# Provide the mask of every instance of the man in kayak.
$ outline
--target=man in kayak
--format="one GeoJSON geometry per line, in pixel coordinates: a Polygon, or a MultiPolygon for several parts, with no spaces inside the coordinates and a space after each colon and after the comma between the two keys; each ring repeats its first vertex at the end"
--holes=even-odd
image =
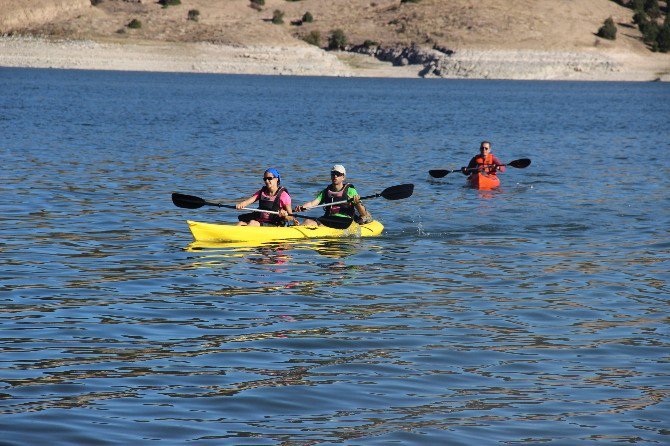
{"type": "Polygon", "coordinates": [[[467,167],[463,167],[461,170],[464,175],[470,175],[473,171],[478,170],[494,175],[499,171],[504,173],[505,167],[495,155],[491,151],[491,143],[488,141],[482,141],[480,144],[480,153],[471,159],[467,167]]]}
{"type": "MultiPolygon", "coordinates": [[[[295,212],[301,212],[318,205],[343,201],[347,202],[339,204],[325,207],[325,216],[334,216],[355,218],[358,223],[363,224],[370,222],[372,218],[363,205],[357,192],[353,185],[345,182],[346,178],[346,170],[343,165],[337,164],[332,167],[331,172],[331,184],[319,193],[314,200],[305,203],[295,208],[295,212]],[[356,218],[356,210],[360,217],[356,218]]],[[[318,221],[308,220],[303,221],[305,225],[321,224],[318,221]]]]}
{"type": "Polygon", "coordinates": [[[299,224],[297,220],[292,215],[291,202],[291,198],[286,188],[280,185],[281,179],[280,174],[276,168],[269,168],[264,173],[263,178],[264,186],[247,199],[236,204],[236,209],[242,209],[257,201],[259,202],[259,211],[238,215],[238,225],[261,226],[285,226],[289,220],[295,224],[299,224]],[[278,214],[272,214],[267,212],[263,212],[264,210],[278,212],[278,214]]]}

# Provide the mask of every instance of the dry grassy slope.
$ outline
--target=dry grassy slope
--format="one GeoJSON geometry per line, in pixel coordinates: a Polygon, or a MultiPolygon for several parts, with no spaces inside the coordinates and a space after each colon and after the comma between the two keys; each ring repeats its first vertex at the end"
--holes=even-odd
{"type": "Polygon", "coordinates": [[[5,33],[15,30],[38,26],[54,21],[66,20],[76,14],[89,8],[90,4],[90,0],[0,0],[0,33],[5,33]]]}
{"type": "Polygon", "coordinates": [[[608,0],[423,0],[417,4],[401,4],[399,0],[304,0],[300,1],[266,0],[264,9],[259,12],[249,7],[249,0],[183,0],[180,6],[163,8],[153,0],[143,0],[139,3],[117,0],[105,0],[97,6],[91,6],[89,0],[0,0],[0,32],[5,33],[9,31],[46,33],[60,37],[123,40],[207,41],[226,44],[256,44],[301,45],[300,37],[314,30],[319,31],[324,38],[335,28],[341,28],[352,43],[361,43],[367,39],[386,44],[413,42],[430,46],[435,43],[451,48],[500,49],[573,50],[586,49],[630,51],[648,55],[648,51],[640,41],[638,31],[632,27],[620,26],[617,40],[613,42],[595,38],[594,33],[607,17],[611,16],[620,24],[631,24],[632,12],[608,0]],[[314,23],[295,26],[289,22],[300,18],[308,10],[315,18],[314,23]],[[273,25],[270,21],[275,8],[285,12],[285,24],[273,25]],[[133,17],[142,21],[143,27],[137,31],[124,27],[133,17]],[[189,9],[200,10],[200,21],[194,22],[186,19],[189,9]]]}

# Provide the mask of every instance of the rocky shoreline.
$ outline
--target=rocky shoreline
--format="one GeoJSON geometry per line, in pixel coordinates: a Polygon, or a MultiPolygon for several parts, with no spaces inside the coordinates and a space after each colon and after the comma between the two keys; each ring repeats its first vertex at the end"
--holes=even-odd
{"type": "Polygon", "coordinates": [[[225,46],[206,43],[141,42],[133,43],[124,43],[66,40],[51,40],[28,37],[12,38],[0,38],[0,66],[13,67],[133,71],[176,72],[244,74],[278,75],[351,76],[351,71],[333,55],[309,46],[291,47],[247,46],[243,47],[225,46]]]}
{"type": "Polygon", "coordinates": [[[409,47],[373,47],[359,46],[350,48],[351,51],[369,55],[383,61],[391,62],[394,66],[420,65],[419,76],[430,78],[518,79],[535,80],[588,78],[599,79],[612,78],[625,70],[622,64],[600,55],[570,52],[528,51],[510,50],[488,51],[461,50],[457,51],[442,47],[426,49],[414,45],[409,47]]]}
{"type": "Polygon", "coordinates": [[[357,77],[415,77],[438,78],[550,80],[625,81],[670,81],[670,65],[667,58],[644,58],[618,53],[607,54],[585,51],[549,51],[502,49],[461,49],[409,47],[349,47],[347,51],[329,52],[310,45],[278,46],[230,46],[207,43],[182,43],[143,41],[129,43],[65,40],[53,40],[31,37],[1,37],[0,42],[0,67],[17,67],[104,70],[242,74],[357,77]]]}

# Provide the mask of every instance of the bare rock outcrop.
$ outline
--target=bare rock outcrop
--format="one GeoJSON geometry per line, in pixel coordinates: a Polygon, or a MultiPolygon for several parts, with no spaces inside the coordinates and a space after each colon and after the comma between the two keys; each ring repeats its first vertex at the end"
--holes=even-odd
{"type": "Polygon", "coordinates": [[[386,47],[382,46],[362,45],[346,47],[347,51],[368,55],[397,66],[418,65],[423,67],[418,74],[423,77],[498,79],[560,79],[580,77],[581,74],[618,72],[621,68],[619,63],[601,54],[579,52],[555,52],[531,50],[498,50],[494,51],[474,50],[452,50],[443,46],[436,46],[427,49],[414,44],[406,47],[400,46],[386,47]]]}

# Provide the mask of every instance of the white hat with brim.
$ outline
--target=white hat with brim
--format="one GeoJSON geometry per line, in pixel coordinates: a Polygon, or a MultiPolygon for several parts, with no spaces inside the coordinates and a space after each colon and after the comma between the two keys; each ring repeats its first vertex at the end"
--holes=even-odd
{"type": "Polygon", "coordinates": [[[334,171],[341,173],[345,175],[346,175],[346,170],[344,166],[339,164],[335,164],[331,169],[331,172],[334,171]]]}

